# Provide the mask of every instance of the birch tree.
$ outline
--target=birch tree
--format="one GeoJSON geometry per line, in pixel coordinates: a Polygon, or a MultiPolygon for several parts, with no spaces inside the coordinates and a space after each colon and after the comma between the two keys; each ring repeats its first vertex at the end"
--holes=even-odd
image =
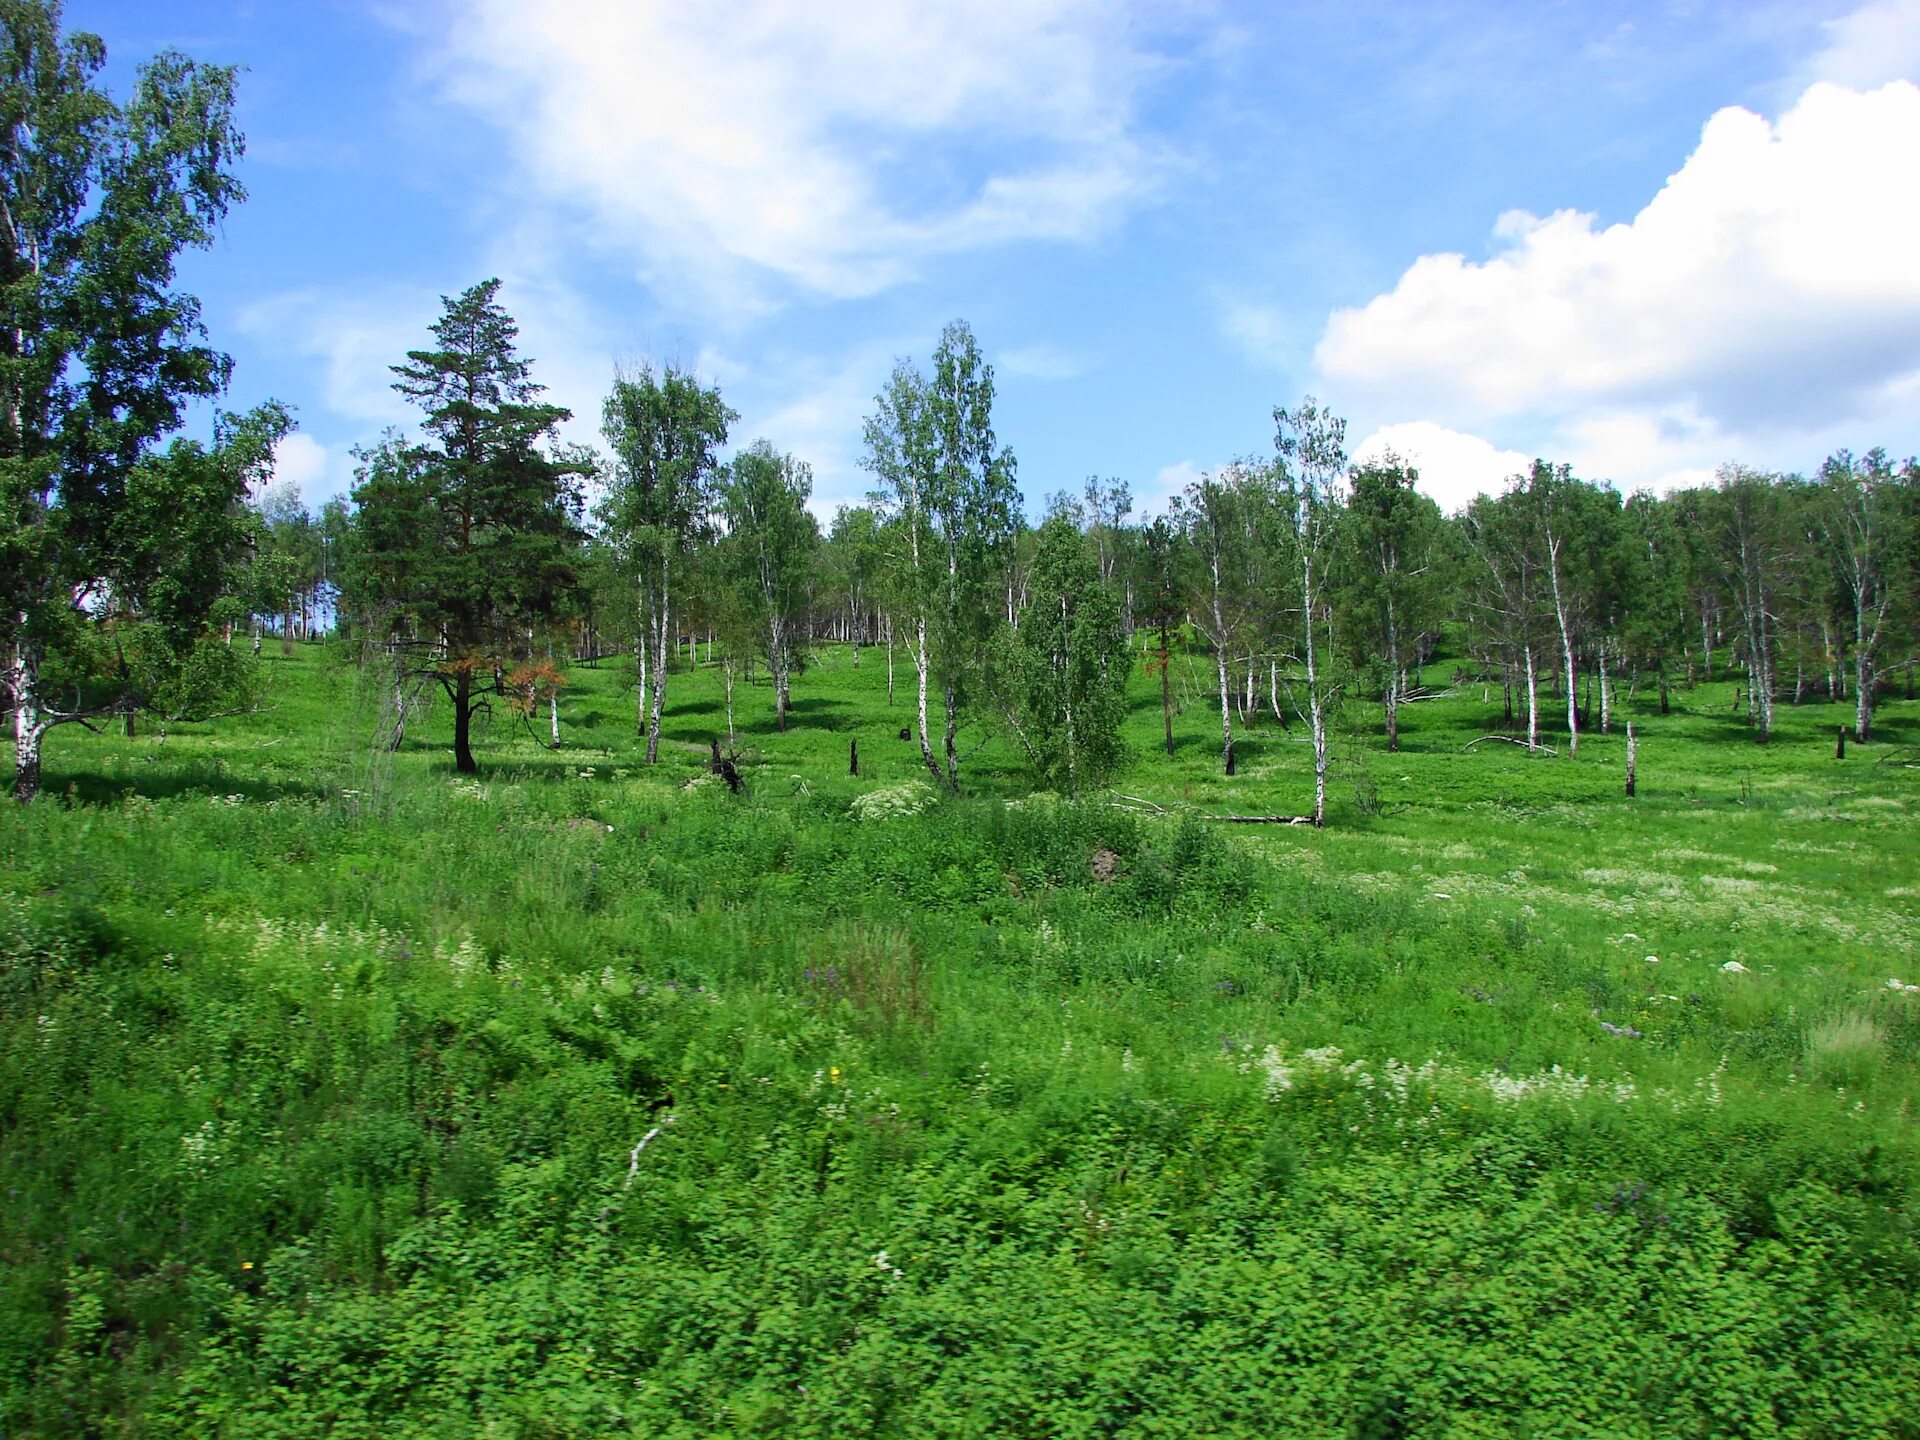
{"type": "Polygon", "coordinates": [[[724,468],[720,487],[722,512],[727,524],[726,549],[733,586],[766,662],[774,690],[776,729],[786,731],[792,675],[796,665],[795,628],[806,599],[819,541],[818,526],[806,507],[812,488],[811,468],[760,439],[724,468]]]}
{"type": "Polygon", "coordinates": [[[717,387],[703,387],[695,376],[669,363],[659,374],[644,364],[618,374],[604,405],[602,432],[614,461],[600,514],[601,523],[624,557],[634,579],[637,603],[636,650],[637,699],[636,729],[645,731],[647,764],[657,764],[670,654],[673,645],[676,581],[692,550],[709,534],[719,449],[738,415],[726,406],[717,387]]]}
{"type": "Polygon", "coordinates": [[[1896,540],[1900,520],[1898,478],[1884,451],[1877,448],[1858,458],[1844,450],[1835,453],[1821,467],[1817,515],[1819,527],[1846,603],[1854,673],[1856,741],[1864,744],[1869,740],[1877,682],[1877,661],[1902,578],[1896,566],[1896,540]]]}
{"type": "Polygon", "coordinates": [[[1525,477],[1515,476],[1502,496],[1476,496],[1462,520],[1462,535],[1475,561],[1469,566],[1468,609],[1477,629],[1500,655],[1508,677],[1520,670],[1525,688],[1528,751],[1539,750],[1538,661],[1546,565],[1538,550],[1538,528],[1524,510],[1525,477]]]}
{"type": "Polygon", "coordinates": [[[1416,489],[1417,471],[1396,456],[1388,455],[1354,469],[1343,537],[1340,588],[1349,640],[1357,657],[1374,662],[1379,678],[1388,752],[1399,749],[1399,710],[1409,690],[1408,676],[1425,639],[1439,628],[1445,596],[1444,521],[1437,503],[1416,489]]]}
{"type": "Polygon", "coordinates": [[[1263,487],[1251,462],[1234,462],[1217,475],[1207,474],[1190,483],[1175,502],[1174,512],[1188,555],[1187,617],[1213,649],[1221,723],[1223,771],[1230,776],[1237,773],[1228,665],[1232,656],[1246,646],[1255,617],[1262,608],[1259,565],[1273,532],[1263,535],[1263,487]]]}
{"type": "Polygon", "coordinates": [[[1679,514],[1675,506],[1646,493],[1636,493],[1627,500],[1622,514],[1621,605],[1621,634],[1623,646],[1636,672],[1651,668],[1657,685],[1660,714],[1670,713],[1670,673],[1676,656],[1684,656],[1688,645],[1689,551],[1679,526],[1679,514]]]}
{"type": "Polygon", "coordinates": [[[1724,466],[1719,473],[1720,495],[1718,532],[1740,630],[1739,641],[1746,667],[1748,715],[1760,744],[1771,740],[1774,704],[1777,606],[1787,550],[1783,525],[1783,486],[1773,477],[1739,466],[1724,466]]]}
{"type": "Polygon", "coordinates": [[[945,714],[944,755],[949,789],[959,792],[958,728],[961,706],[994,629],[989,598],[995,573],[1003,571],[1020,526],[1013,453],[998,442],[993,426],[994,373],[965,322],[956,320],[945,327],[933,358],[933,372],[926,390],[928,428],[934,447],[935,481],[929,497],[941,558],[936,599],[939,635],[940,677],[945,714]]]}
{"type": "Polygon", "coordinates": [[[936,779],[958,794],[960,760],[957,737],[966,688],[982,661],[994,622],[993,581],[1003,573],[1019,520],[1014,458],[997,440],[992,425],[993,373],[964,321],[946,326],[928,378],[906,359],[898,362],[865,427],[867,452],[863,462],[880,484],[874,499],[898,525],[902,551],[895,558],[895,587],[911,617],[909,648],[916,667],[918,728],[923,757],[936,779]],[[943,754],[936,755],[929,730],[931,690],[938,684],[944,717],[943,754]]]}
{"type": "Polygon", "coordinates": [[[1276,448],[1281,464],[1281,478],[1290,506],[1289,531],[1295,550],[1295,566],[1300,602],[1296,657],[1304,667],[1304,683],[1290,683],[1296,706],[1309,723],[1314,755],[1315,796],[1312,820],[1316,827],[1324,826],[1330,750],[1327,719],[1341,687],[1333,671],[1333,649],[1324,638],[1332,616],[1327,601],[1328,580],[1340,521],[1342,487],[1346,479],[1345,420],[1322,408],[1310,395],[1293,412],[1275,407],[1276,448]]]}
{"type": "Polygon", "coordinates": [[[876,478],[875,502],[889,519],[888,534],[893,541],[888,589],[907,622],[906,644],[916,675],[916,733],[925,765],[938,785],[946,782],[930,738],[929,721],[932,662],[929,615],[935,576],[931,495],[938,477],[925,380],[909,360],[898,360],[865,425],[866,451],[862,463],[876,478]]]}
{"type": "Polygon", "coordinates": [[[1055,517],[1040,529],[1029,599],[1017,626],[1003,625],[994,642],[989,684],[1009,729],[1037,780],[1074,796],[1106,780],[1120,765],[1125,755],[1120,733],[1125,717],[1126,653],[1119,607],[1083,537],[1069,518],[1055,517]]]}
{"type": "MultiPolygon", "coordinates": [[[[132,474],[160,438],[181,429],[187,405],[222,393],[231,363],[207,344],[197,301],[175,284],[181,252],[209,247],[227,210],[245,196],[232,171],[244,148],[233,118],[235,72],[167,52],[139,68],[127,103],[117,105],[96,83],[107,56],[97,36],[60,34],[58,6],[9,0],[0,9],[0,324],[0,664],[14,723],[14,797],[29,802],[40,790],[43,738],[57,724],[137,708],[142,697],[92,674],[54,694],[48,670],[70,672],[95,614],[80,602],[110,588],[125,559],[126,526],[115,527],[132,474]]],[[[119,601],[131,600],[123,577],[119,601]]]]}
{"type": "Polygon", "coordinates": [[[1579,726],[1576,645],[1581,597],[1575,548],[1582,526],[1581,488],[1565,464],[1555,466],[1536,459],[1524,493],[1528,512],[1539,529],[1540,552],[1545,558],[1549,597],[1560,644],[1568,730],[1567,757],[1577,757],[1579,726]]]}

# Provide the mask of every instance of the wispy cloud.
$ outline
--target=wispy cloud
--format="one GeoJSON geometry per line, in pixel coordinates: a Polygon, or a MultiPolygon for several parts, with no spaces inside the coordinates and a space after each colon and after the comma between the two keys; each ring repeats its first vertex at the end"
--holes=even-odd
{"type": "Polygon", "coordinates": [[[763,366],[749,368],[741,375],[742,389],[766,395],[766,401],[744,411],[734,437],[743,444],[761,436],[812,465],[815,482],[811,508],[825,521],[838,506],[864,504],[874,480],[862,467],[864,420],[904,344],[865,343],[841,354],[828,356],[774,356],[763,366]]]}
{"type": "Polygon", "coordinates": [[[441,86],[502,130],[518,181],[579,211],[599,244],[618,253],[670,300],[748,316],[779,300],[781,287],[833,298],[871,294],[912,276],[926,257],[1017,240],[1075,241],[1100,233],[1153,194],[1168,157],[1135,123],[1136,98],[1157,64],[1137,39],[1148,27],[1104,0],[1009,0],[1005,3],[756,0],[720,7],[598,0],[466,0],[447,26],[437,69],[441,86]]]}
{"type": "Polygon", "coordinates": [[[408,422],[413,416],[408,404],[392,390],[392,367],[429,340],[428,327],[440,310],[438,297],[425,290],[384,284],[376,287],[304,289],[262,299],[243,308],[236,319],[240,330],[252,338],[315,363],[321,396],[333,416],[371,428],[408,422]]]}
{"type": "Polygon", "coordinates": [[[1051,343],[1042,342],[1030,345],[1014,347],[1000,351],[995,360],[997,370],[1006,375],[1048,381],[1070,380],[1088,373],[1094,366],[1094,362],[1083,354],[1051,343]]]}

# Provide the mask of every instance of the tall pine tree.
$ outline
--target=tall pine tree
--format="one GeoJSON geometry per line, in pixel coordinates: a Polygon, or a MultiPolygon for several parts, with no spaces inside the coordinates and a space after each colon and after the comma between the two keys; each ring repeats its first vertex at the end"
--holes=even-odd
{"type": "Polygon", "coordinates": [[[533,627],[577,586],[581,461],[554,450],[554,430],[570,412],[539,400],[529,363],[516,353],[517,326],[497,301],[500,281],[490,279],[449,300],[433,328],[434,348],[409,352],[393,387],[423,409],[426,442],[374,452],[353,495],[358,509],[360,559],[372,600],[385,599],[393,643],[412,650],[453,702],[455,765],[462,774],[478,771],[471,744],[472,719],[504,690],[504,670],[533,627]]]}

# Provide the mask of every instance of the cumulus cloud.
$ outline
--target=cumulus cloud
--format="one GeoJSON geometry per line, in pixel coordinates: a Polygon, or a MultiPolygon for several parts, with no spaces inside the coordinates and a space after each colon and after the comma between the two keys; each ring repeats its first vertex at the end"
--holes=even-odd
{"type": "Polygon", "coordinates": [[[1372,432],[1355,447],[1352,456],[1355,465],[1378,461],[1394,455],[1418,470],[1418,487],[1449,512],[1461,511],[1479,494],[1500,492],[1509,476],[1529,471],[1532,458],[1516,450],[1501,450],[1480,436],[1463,433],[1427,420],[1386,425],[1372,432]]]}
{"type": "Polygon", "coordinates": [[[1875,0],[1846,15],[1824,23],[1825,43],[1809,64],[1805,79],[1830,81],[1857,89],[1869,89],[1893,80],[1920,78],[1920,0],[1875,0]]]}
{"type": "Polygon", "coordinates": [[[1920,265],[1914,264],[1912,235],[1920,232],[1920,189],[1906,180],[1920,161],[1920,88],[1899,81],[1867,93],[1816,83],[1775,124],[1742,108],[1722,109],[1710,119],[1693,154],[1632,221],[1603,227],[1589,213],[1503,214],[1494,229],[1498,252],[1484,263],[1447,253],[1418,258],[1391,292],[1329,318],[1315,358],[1330,384],[1397,402],[1397,408],[1466,420],[1526,414],[1580,419],[1605,411],[1680,407],[1698,428],[1733,433],[1806,428],[1834,418],[1883,412],[1889,394],[1920,369],[1920,265]]]}
{"type": "Polygon", "coordinates": [[[1133,42],[1141,30],[1104,0],[1005,0],[1001,3],[755,0],[722,6],[672,6],[661,0],[465,0],[447,29],[438,68],[445,90],[501,127],[521,180],[580,211],[596,242],[622,255],[669,297],[750,314],[769,303],[760,280],[772,274],[802,292],[837,298],[870,294],[910,277],[923,257],[1013,240],[1077,240],[1096,234],[1151,195],[1166,158],[1134,125],[1134,100],[1156,62],[1133,42]]]}
{"type": "Polygon", "coordinates": [[[274,449],[271,485],[290,486],[309,508],[314,508],[346,489],[338,460],[327,447],[303,432],[296,431],[284,437],[274,449]]]}

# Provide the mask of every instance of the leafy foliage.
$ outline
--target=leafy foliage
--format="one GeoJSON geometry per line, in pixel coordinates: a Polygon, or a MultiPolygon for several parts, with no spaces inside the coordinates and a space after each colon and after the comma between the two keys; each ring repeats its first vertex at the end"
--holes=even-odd
{"type": "Polygon", "coordinates": [[[991,683],[1008,724],[1037,782],[1076,795],[1101,785],[1120,768],[1125,758],[1121,740],[1128,663],[1119,607],[1075,526],[1059,517],[1043,526],[1019,627],[1005,626],[997,636],[991,683]]]}
{"type": "Polygon", "coordinates": [[[0,9],[0,148],[7,160],[0,168],[0,644],[17,739],[15,795],[29,801],[39,789],[41,739],[54,725],[151,706],[176,670],[160,659],[190,655],[221,577],[235,560],[229,524],[254,460],[233,455],[251,425],[274,440],[288,427],[286,410],[271,406],[243,424],[218,459],[178,447],[164,459],[151,453],[159,439],[180,429],[187,405],[220,394],[231,365],[206,343],[196,299],[175,287],[180,252],[210,245],[221,217],[244,193],[231,171],[244,146],[232,122],[235,73],[167,51],[141,67],[127,103],[117,105],[96,83],[106,55],[97,36],[61,34],[59,8],[32,0],[8,0],[0,9]],[[142,664],[122,663],[125,646],[101,643],[94,621],[104,613],[121,622],[150,609],[164,643],[142,643],[142,664]]]}

